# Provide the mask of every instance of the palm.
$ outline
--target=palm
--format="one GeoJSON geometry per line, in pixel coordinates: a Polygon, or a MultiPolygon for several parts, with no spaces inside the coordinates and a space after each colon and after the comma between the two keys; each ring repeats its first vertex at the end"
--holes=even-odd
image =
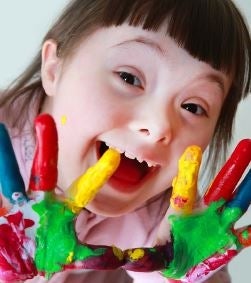
{"type": "Polygon", "coordinates": [[[169,217],[170,228],[174,244],[174,257],[172,262],[164,272],[164,276],[180,279],[184,282],[199,282],[212,274],[220,268],[228,263],[242,249],[251,244],[251,234],[249,228],[245,228],[234,230],[234,223],[245,213],[249,206],[251,199],[251,169],[236,190],[236,186],[239,180],[251,159],[251,140],[246,139],[240,142],[231,156],[219,173],[202,199],[203,206],[208,206],[199,212],[192,213],[195,203],[197,179],[200,162],[200,157],[199,148],[193,147],[188,148],[179,161],[179,173],[173,183],[173,191],[171,199],[171,208],[177,213],[172,213],[169,217]]]}
{"type": "MultiPolygon", "coordinates": [[[[234,246],[234,256],[241,245],[237,236],[232,231],[233,224],[240,216],[249,204],[250,194],[245,193],[245,199],[249,198],[244,205],[243,197],[236,196],[227,206],[237,208],[234,217],[227,215],[227,208],[221,209],[231,197],[237,181],[250,160],[250,140],[245,144],[249,155],[242,163],[242,167],[238,174],[234,173],[235,180],[230,176],[225,180],[221,172],[220,177],[225,185],[231,178],[231,184],[230,188],[221,187],[214,183],[204,198],[206,204],[213,203],[207,209],[200,213],[191,214],[196,196],[196,179],[200,161],[197,154],[191,156],[191,150],[195,147],[189,147],[181,159],[185,157],[185,167],[179,171],[178,175],[174,182],[174,188],[171,202],[173,207],[182,213],[170,215],[169,220],[173,241],[167,241],[164,245],[147,248],[130,249],[125,251],[113,246],[97,246],[79,243],[75,231],[75,220],[82,208],[93,199],[98,191],[119,165],[120,155],[115,150],[109,149],[94,166],[88,169],[86,173],[77,179],[66,192],[59,194],[55,192],[57,180],[57,132],[53,119],[48,115],[40,115],[35,122],[37,145],[31,173],[29,188],[27,194],[22,180],[8,134],[4,126],[0,123],[0,181],[4,205],[1,209],[0,226],[1,235],[0,242],[0,279],[9,282],[31,278],[39,274],[48,278],[57,272],[67,269],[115,269],[119,267],[130,270],[141,271],[166,270],[162,273],[167,277],[182,278],[188,282],[195,282],[206,275],[208,271],[201,272],[206,262],[213,262],[213,268],[209,267],[210,271],[221,266],[230,260],[228,249],[234,246]],[[206,227],[200,224],[210,219],[212,233],[207,238],[203,237],[206,227]],[[210,242],[210,249],[204,249],[210,242]],[[217,194],[211,194],[216,189],[217,194]],[[223,196],[228,191],[228,197],[223,196]],[[194,281],[194,274],[198,277],[194,281]],[[219,251],[223,251],[220,255],[219,261],[219,251]],[[224,200],[219,201],[222,196],[224,200]],[[181,262],[181,255],[184,260],[181,262]],[[200,272],[201,277],[197,276],[200,272]]],[[[247,192],[246,185],[242,188],[238,191],[247,192]]]]}

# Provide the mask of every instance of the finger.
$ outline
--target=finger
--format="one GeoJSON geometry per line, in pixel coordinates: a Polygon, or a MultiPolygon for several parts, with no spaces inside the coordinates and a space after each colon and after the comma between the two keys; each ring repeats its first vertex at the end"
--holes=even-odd
{"type": "Polygon", "coordinates": [[[234,232],[238,239],[240,244],[243,246],[241,247],[246,247],[251,246],[251,226],[245,226],[247,227],[240,228],[234,231],[234,232]]]}
{"type": "Polygon", "coordinates": [[[223,167],[217,175],[213,182],[203,197],[204,203],[208,205],[210,202],[219,200],[223,198],[224,200],[228,201],[233,197],[233,193],[242,175],[249,163],[251,159],[251,139],[245,139],[241,141],[236,147],[232,154],[223,167]]]}
{"type": "Polygon", "coordinates": [[[27,196],[25,190],[25,185],[21,175],[12,145],[8,132],[4,124],[0,124],[0,185],[1,191],[3,195],[9,202],[13,204],[17,202],[22,199],[26,199],[27,201],[27,196]],[[17,194],[19,197],[21,198],[17,198],[17,194]]]}
{"type": "Polygon", "coordinates": [[[226,206],[232,208],[239,208],[242,210],[242,214],[244,214],[248,208],[250,204],[251,200],[251,168],[249,171],[238,187],[237,192],[234,197],[230,202],[228,202],[226,206]]]}
{"type": "MultiPolygon", "coordinates": [[[[170,197],[170,206],[163,220],[160,224],[157,235],[156,239],[155,244],[162,245],[171,240],[170,237],[170,222],[166,220],[168,216],[178,212],[186,214],[191,212],[194,206],[195,200],[196,202],[197,184],[198,174],[201,161],[202,154],[200,148],[196,146],[189,146],[185,151],[179,160],[178,171],[177,176],[173,179],[172,186],[173,186],[172,193],[170,197]]],[[[169,199],[169,192],[167,192],[166,198],[169,199]]]]}
{"type": "MultiPolygon", "coordinates": [[[[227,272],[223,271],[224,267],[239,253],[236,250],[231,247],[229,249],[225,250],[220,250],[208,258],[203,261],[199,264],[193,267],[187,272],[183,282],[191,282],[189,283],[198,282],[208,282],[206,283],[213,282],[226,282],[221,280],[222,276],[229,278],[227,272]],[[206,279],[210,277],[211,277],[210,281],[206,280],[206,279]],[[215,281],[218,279],[220,281],[215,281]]],[[[229,282],[229,280],[226,281],[229,282]]]]}
{"type": "Polygon", "coordinates": [[[189,146],[185,151],[179,160],[178,170],[178,174],[174,179],[172,184],[173,188],[172,195],[170,201],[170,205],[178,212],[186,213],[190,213],[194,206],[196,200],[198,175],[201,162],[202,155],[201,150],[198,146],[189,146]]]}
{"type": "Polygon", "coordinates": [[[234,223],[239,220],[249,207],[251,199],[251,170],[250,170],[243,180],[239,186],[237,190],[237,192],[232,200],[225,204],[225,208],[222,212],[222,225],[226,227],[229,229],[234,226],[234,223]]]}
{"type": "Polygon", "coordinates": [[[50,115],[46,114],[40,114],[35,120],[35,127],[37,142],[31,171],[31,175],[30,179],[29,188],[34,191],[50,191],[56,188],[57,180],[57,169],[58,147],[58,142],[56,126],[53,119],[50,115]]]}
{"type": "Polygon", "coordinates": [[[104,184],[112,175],[116,170],[119,165],[120,161],[120,154],[116,150],[109,148],[103,155],[95,165],[91,167],[81,176],[76,180],[75,180],[66,193],[66,198],[67,196],[66,202],[73,212],[78,212],[90,202],[95,196],[99,190],[104,184]]]}

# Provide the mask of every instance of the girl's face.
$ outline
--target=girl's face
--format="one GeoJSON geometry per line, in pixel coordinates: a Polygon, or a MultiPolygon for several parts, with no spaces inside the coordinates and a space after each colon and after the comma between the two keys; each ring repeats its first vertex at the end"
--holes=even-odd
{"type": "Polygon", "coordinates": [[[176,174],[178,159],[187,146],[196,144],[204,150],[208,144],[212,135],[225,97],[229,89],[231,81],[225,74],[214,69],[209,65],[194,58],[181,48],[162,30],[151,32],[143,30],[139,27],[123,26],[100,29],[84,40],[67,61],[63,61],[56,56],[55,42],[49,41],[44,44],[42,72],[43,84],[48,95],[42,111],[52,114],[57,124],[59,139],[59,187],[66,189],[80,175],[96,162],[107,147],[113,147],[123,153],[120,166],[113,176],[87,207],[91,211],[99,214],[115,216],[132,211],[171,186],[172,180],[176,174]]]}

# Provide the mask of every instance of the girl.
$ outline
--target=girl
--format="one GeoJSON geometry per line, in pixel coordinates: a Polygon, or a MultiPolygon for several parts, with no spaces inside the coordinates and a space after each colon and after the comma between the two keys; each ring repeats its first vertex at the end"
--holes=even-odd
{"type": "MultiPolygon", "coordinates": [[[[119,1],[115,0],[75,0],[70,2],[63,13],[48,32],[43,41],[41,50],[26,71],[2,94],[0,102],[0,120],[8,125],[23,177],[28,182],[34,146],[33,121],[36,115],[43,112],[50,113],[56,121],[59,137],[58,190],[64,190],[84,171],[93,164],[108,147],[113,147],[123,153],[121,165],[110,180],[77,219],[76,228],[79,240],[93,244],[113,244],[123,249],[141,246],[152,246],[158,236],[158,228],[166,213],[168,206],[166,198],[177,170],[177,160],[188,145],[196,144],[204,150],[209,147],[208,167],[214,172],[216,161],[223,160],[232,135],[232,126],[238,103],[246,96],[250,89],[251,42],[247,27],[240,13],[230,0],[158,0],[119,1]]],[[[54,276],[49,282],[132,282],[168,282],[156,272],[148,274],[130,272],[130,277],[121,270],[112,272],[63,272],[54,276]]],[[[206,282],[229,282],[226,274],[222,271],[206,282]]],[[[28,282],[45,282],[40,277],[28,282]]]]}

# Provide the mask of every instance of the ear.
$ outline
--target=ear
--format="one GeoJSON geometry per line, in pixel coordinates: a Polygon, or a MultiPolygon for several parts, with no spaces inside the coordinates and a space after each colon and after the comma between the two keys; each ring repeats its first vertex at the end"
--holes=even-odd
{"type": "Polygon", "coordinates": [[[42,50],[42,55],[41,76],[43,87],[47,95],[51,96],[54,95],[57,81],[60,75],[60,69],[61,63],[60,65],[61,60],[60,59],[57,55],[57,45],[55,41],[51,40],[47,40],[43,45],[42,50]]]}

